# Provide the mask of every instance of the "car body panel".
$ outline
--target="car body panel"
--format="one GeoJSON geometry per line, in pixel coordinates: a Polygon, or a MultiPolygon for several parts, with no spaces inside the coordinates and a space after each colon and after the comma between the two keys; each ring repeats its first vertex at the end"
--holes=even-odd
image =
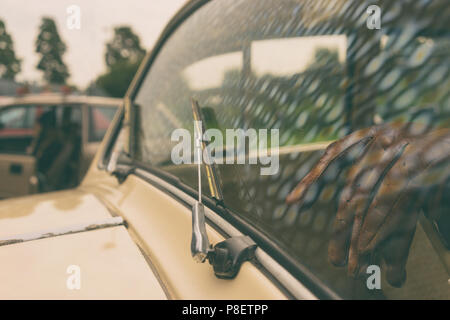
{"type": "MultiPolygon", "coordinates": [[[[209,263],[199,264],[192,259],[190,250],[191,232],[191,210],[166,193],[140,178],[131,174],[125,182],[119,185],[116,179],[104,171],[97,169],[95,159],[90,169],[80,188],[94,193],[111,208],[124,218],[129,228],[135,235],[136,240],[148,256],[168,290],[171,298],[178,299],[286,299],[286,295],[282,292],[278,286],[254,265],[248,262],[244,263],[237,277],[232,280],[218,279],[214,274],[212,267],[209,263]]],[[[208,237],[213,244],[223,241],[224,237],[215,229],[207,225],[208,237]]]]}
{"type": "Polygon", "coordinates": [[[0,199],[15,196],[25,195],[33,193],[32,186],[30,183],[30,177],[35,174],[35,160],[34,156],[26,155],[2,154],[0,160],[0,175],[2,178],[0,185],[0,199]]]}
{"type": "Polygon", "coordinates": [[[78,190],[70,190],[13,199],[6,200],[0,202],[0,234],[2,238],[22,234],[34,233],[45,230],[55,230],[85,223],[94,223],[102,219],[110,218],[111,214],[108,211],[94,195],[85,193],[78,190]]]}
{"type": "Polygon", "coordinates": [[[123,226],[109,228],[8,245],[0,247],[0,299],[166,299],[166,296],[153,272],[123,226]],[[66,285],[72,274],[67,268],[74,265],[80,267],[80,289],[74,289],[66,285]]]}
{"type": "MultiPolygon", "coordinates": [[[[286,299],[286,295],[264,273],[251,263],[244,263],[238,276],[232,280],[217,279],[210,264],[196,264],[190,255],[191,211],[165,193],[136,176],[131,176],[121,185],[107,172],[98,170],[93,163],[87,177],[78,189],[0,201],[0,233],[2,238],[50,230],[56,230],[109,218],[113,215],[120,215],[125,219],[129,232],[122,226],[64,235],[0,246],[0,283],[0,297],[11,299],[84,299],[119,299],[163,299],[167,297],[179,299],[286,299]],[[69,265],[81,266],[82,290],[68,290],[66,286],[67,275],[66,270],[69,265]],[[137,242],[146,257],[139,252],[137,242]]],[[[213,244],[225,238],[208,225],[208,235],[213,244]]]]}

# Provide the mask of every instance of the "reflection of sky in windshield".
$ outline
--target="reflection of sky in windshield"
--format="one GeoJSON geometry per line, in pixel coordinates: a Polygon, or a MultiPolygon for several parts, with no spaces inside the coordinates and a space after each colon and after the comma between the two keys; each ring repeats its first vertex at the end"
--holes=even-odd
{"type": "MultiPolygon", "coordinates": [[[[250,63],[252,73],[257,76],[269,75],[278,76],[288,76],[303,72],[314,62],[317,50],[326,49],[332,52],[337,52],[339,63],[345,63],[347,42],[345,35],[329,35],[323,36],[265,40],[251,42],[251,56],[250,63]]],[[[241,70],[244,63],[242,52],[233,52],[206,58],[189,66],[184,70],[183,75],[187,81],[191,90],[202,90],[221,87],[227,71],[236,70],[241,70]]]]}
{"type": "Polygon", "coordinates": [[[229,70],[240,70],[242,67],[242,52],[234,52],[215,56],[204,59],[191,65],[184,70],[183,74],[187,80],[187,82],[192,90],[201,90],[220,87],[223,81],[225,73],[229,70]]]}
{"type": "Polygon", "coordinates": [[[314,60],[315,54],[318,49],[327,49],[333,52],[338,52],[338,58],[340,63],[344,63],[346,55],[346,36],[342,35],[332,35],[328,36],[322,36],[280,39],[274,39],[252,42],[252,54],[251,58],[252,64],[252,71],[258,76],[269,74],[276,76],[287,76],[305,71],[314,60]]]}

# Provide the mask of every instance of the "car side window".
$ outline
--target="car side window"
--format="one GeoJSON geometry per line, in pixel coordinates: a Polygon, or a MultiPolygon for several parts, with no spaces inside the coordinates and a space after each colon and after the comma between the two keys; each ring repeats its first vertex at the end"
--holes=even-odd
{"type": "Polygon", "coordinates": [[[39,109],[37,106],[31,105],[21,105],[17,106],[11,106],[0,109],[0,152],[7,153],[26,153],[28,147],[33,139],[35,122],[39,109]]]}
{"type": "Polygon", "coordinates": [[[36,108],[31,106],[16,106],[12,107],[8,107],[0,111],[0,130],[13,129],[32,129],[34,124],[36,108]]]}
{"type": "MultiPolygon", "coordinates": [[[[191,98],[197,99],[204,115],[206,127],[225,134],[226,130],[276,130],[278,137],[278,154],[272,159],[278,166],[272,175],[260,174],[268,163],[218,163],[225,205],[242,218],[261,230],[332,289],[347,298],[450,298],[450,289],[447,283],[449,266],[442,262],[444,252],[432,248],[433,237],[445,239],[446,223],[436,233],[417,221],[425,213],[436,226],[450,207],[450,203],[442,196],[449,188],[448,140],[450,124],[449,29],[445,23],[449,18],[445,0],[429,1],[378,1],[383,17],[382,29],[369,28],[367,23],[370,1],[306,1],[237,0],[232,2],[217,0],[203,6],[178,27],[161,49],[142,83],[133,105],[137,115],[134,137],[135,159],[175,175],[193,188],[197,187],[195,166],[190,163],[174,164],[172,152],[179,141],[173,138],[174,131],[181,128],[194,135],[191,98]],[[373,290],[367,286],[365,268],[371,263],[381,266],[383,273],[381,289],[373,290]],[[373,247],[362,249],[355,256],[353,242],[363,241],[365,232],[374,238],[373,247]],[[369,221],[356,236],[350,228],[358,217],[354,209],[369,221]],[[429,149],[427,162],[418,161],[425,147],[429,149]],[[425,267],[429,261],[433,265],[435,277],[425,267]],[[345,231],[339,229],[341,223],[345,225],[345,231]],[[403,279],[406,266],[408,276],[403,279]]],[[[258,142],[247,146],[246,160],[258,149],[258,142]]],[[[269,136],[264,151],[269,152],[275,144],[270,145],[275,134],[269,136]]]]}

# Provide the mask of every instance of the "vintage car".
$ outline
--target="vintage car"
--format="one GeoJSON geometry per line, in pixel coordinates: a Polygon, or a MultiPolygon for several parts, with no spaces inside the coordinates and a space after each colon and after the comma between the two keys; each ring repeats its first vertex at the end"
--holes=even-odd
{"type": "Polygon", "coordinates": [[[450,102],[448,1],[376,1],[383,17],[379,29],[369,2],[353,0],[282,0],[196,0],[188,2],[172,19],[140,67],[81,185],[74,189],[0,201],[0,298],[7,299],[341,299],[449,299],[450,173],[450,102]]]}
{"type": "Polygon", "coordinates": [[[81,96],[52,93],[47,93],[10,98],[4,98],[0,100],[0,174],[2,178],[0,182],[0,199],[31,194],[41,191],[66,189],[76,187],[84,176],[107,129],[121,103],[121,99],[89,96],[81,96]],[[53,120],[52,127],[37,131],[37,126],[41,117],[53,120]],[[61,178],[50,186],[43,186],[48,173],[61,178]],[[67,149],[44,147],[51,146],[50,139],[56,144],[58,138],[67,149]],[[39,164],[47,165],[47,170],[39,172],[39,164]]]}

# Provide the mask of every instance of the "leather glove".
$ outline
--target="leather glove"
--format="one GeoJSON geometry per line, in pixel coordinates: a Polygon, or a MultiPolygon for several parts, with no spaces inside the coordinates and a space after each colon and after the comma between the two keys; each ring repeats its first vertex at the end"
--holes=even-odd
{"type": "Polygon", "coordinates": [[[350,167],[345,178],[345,187],[340,194],[338,209],[334,222],[332,236],[329,243],[328,254],[330,260],[334,265],[343,266],[347,264],[349,275],[356,277],[365,273],[368,265],[372,264],[375,256],[381,257],[386,264],[386,276],[389,283],[396,287],[402,286],[406,279],[406,272],[405,268],[411,244],[415,231],[420,211],[426,207],[431,215],[434,208],[438,208],[445,195],[445,184],[449,182],[450,136],[450,129],[442,129],[431,131],[422,124],[413,122],[405,124],[394,123],[371,127],[355,132],[329,145],[324,154],[313,168],[286,198],[287,203],[302,202],[311,186],[320,178],[331,164],[341,161],[345,157],[350,160],[350,167]]]}

